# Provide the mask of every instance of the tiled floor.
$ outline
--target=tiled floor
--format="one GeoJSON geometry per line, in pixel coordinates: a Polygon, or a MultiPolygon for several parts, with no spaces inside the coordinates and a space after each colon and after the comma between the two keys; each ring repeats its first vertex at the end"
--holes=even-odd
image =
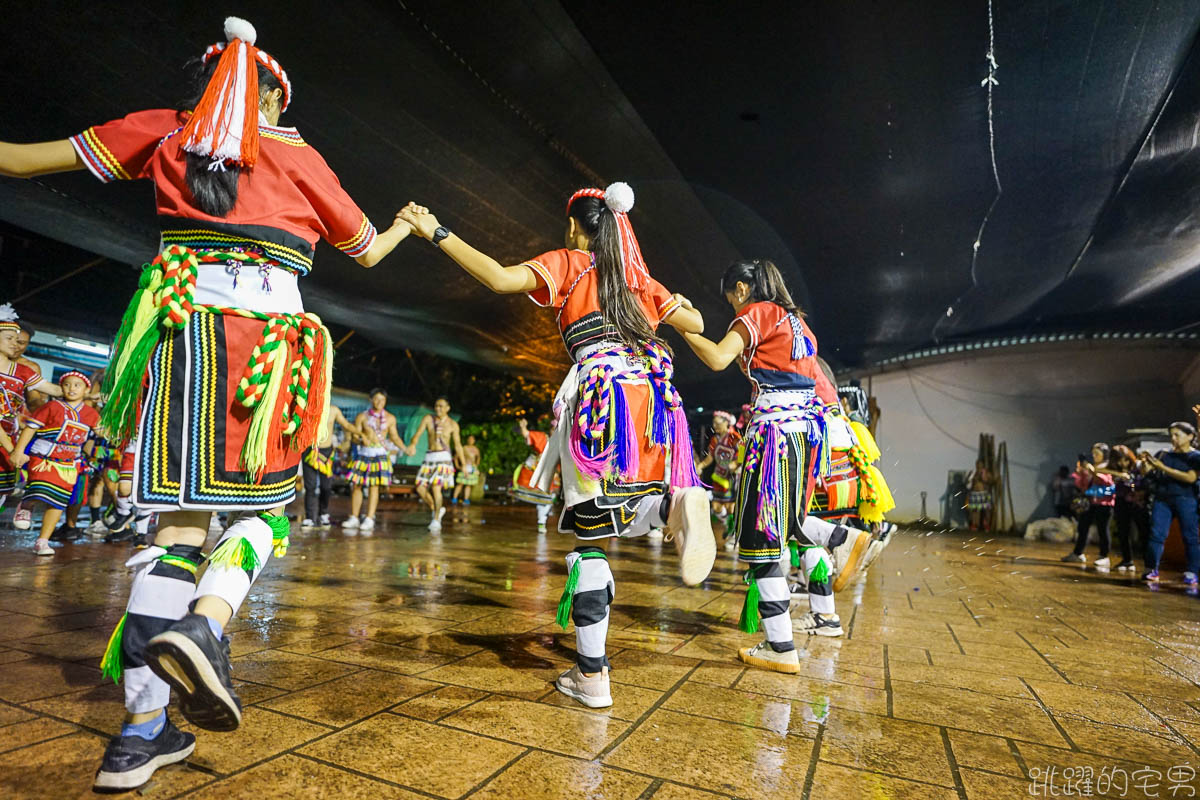
{"type": "MultiPolygon", "coordinates": [[[[618,583],[610,639],[615,706],[589,711],[554,691],[550,682],[573,658],[574,636],[553,624],[570,538],[534,533],[532,508],[472,507],[433,541],[412,505],[384,511],[375,537],[298,533],[288,557],[270,562],[233,629],[235,671],[248,712],[235,734],[201,733],[188,765],[163,769],[144,793],[147,797],[460,798],[812,798],[1014,798],[1040,796],[1189,797],[1200,785],[1200,601],[1169,585],[1154,593],[1114,574],[1102,576],[1057,562],[1062,548],[982,535],[901,531],[865,580],[838,597],[847,638],[802,641],[803,674],[794,677],[741,668],[734,648],[753,640],[735,630],[743,589],[733,563],[724,557],[703,589],[680,586],[671,548],[643,540],[620,542],[611,557],[618,583]]],[[[123,547],[88,543],[64,547],[53,560],[34,561],[27,536],[3,527],[0,554],[0,798],[68,798],[86,795],[104,743],[122,717],[119,689],[101,681],[97,661],[123,606],[127,584],[123,547]]]]}

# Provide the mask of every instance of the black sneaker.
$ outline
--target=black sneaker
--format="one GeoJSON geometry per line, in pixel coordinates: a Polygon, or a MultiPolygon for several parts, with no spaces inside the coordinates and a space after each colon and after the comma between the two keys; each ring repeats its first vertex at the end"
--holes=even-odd
{"type": "Polygon", "coordinates": [[[121,532],[127,529],[136,516],[132,507],[128,512],[122,513],[119,512],[114,515],[111,522],[106,522],[110,530],[113,534],[121,532]]]}
{"type": "Polygon", "coordinates": [[[114,531],[105,536],[103,540],[106,543],[120,543],[133,541],[138,535],[134,528],[127,526],[123,529],[118,531],[114,531]]]}
{"type": "Polygon", "coordinates": [[[217,731],[234,731],[240,724],[242,715],[240,702],[232,686],[228,636],[218,640],[213,634],[205,616],[188,614],[161,634],[151,639],[145,647],[145,660],[153,672],[168,683],[180,699],[180,710],[188,721],[200,728],[217,731]]]}
{"type": "Polygon", "coordinates": [[[80,535],[81,531],[78,527],[65,524],[58,526],[51,534],[50,541],[65,542],[72,541],[80,535]]]}
{"type": "Polygon", "coordinates": [[[137,736],[114,736],[109,742],[92,788],[98,792],[117,792],[135,789],[148,782],[157,769],[186,759],[194,751],[195,739],[193,734],[180,731],[168,719],[159,735],[155,739],[147,740],[137,736]]]}

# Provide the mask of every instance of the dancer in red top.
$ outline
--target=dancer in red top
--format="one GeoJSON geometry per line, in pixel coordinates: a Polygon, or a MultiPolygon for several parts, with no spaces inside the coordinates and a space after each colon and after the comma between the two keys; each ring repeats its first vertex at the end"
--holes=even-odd
{"type": "Polygon", "coordinates": [[[735,418],[728,412],[719,410],[713,413],[713,434],[709,439],[707,453],[697,466],[697,470],[701,471],[709,465],[715,465],[711,478],[712,488],[712,512],[723,522],[729,514],[729,507],[733,502],[737,479],[738,461],[737,455],[741,440],[741,434],[734,428],[735,418]]]}
{"type": "Polygon", "coordinates": [[[537,527],[539,533],[545,533],[547,529],[546,523],[561,485],[560,475],[556,474],[552,484],[547,490],[543,490],[534,485],[534,476],[539,462],[549,443],[549,438],[546,433],[536,430],[530,430],[526,418],[520,418],[517,423],[517,430],[524,438],[531,451],[530,455],[515,470],[510,494],[513,498],[535,505],[537,514],[537,527]]]}
{"type": "Polygon", "coordinates": [[[720,288],[736,314],[725,337],[717,343],[696,334],[684,334],[687,342],[706,365],[720,372],[736,359],[751,384],[752,416],[747,426],[741,476],[732,528],[739,533],[739,559],[750,565],[746,579],[751,586],[740,624],[744,632],[758,631],[760,614],[766,638],[756,646],[739,649],[739,657],[749,665],[793,674],[800,671],[789,614],[790,594],[786,579],[789,563],[788,538],[796,538],[808,573],[810,610],[800,626],[813,635],[841,635],[841,625],[834,612],[833,593],[856,572],[870,543],[869,533],[832,525],[807,514],[816,477],[829,470],[823,403],[816,393],[819,370],[816,340],[790,295],[775,265],[768,261],[738,261],[726,271],[720,288]],[[832,551],[832,575],[822,549],[832,551]]]}
{"type": "Polygon", "coordinates": [[[553,310],[565,344],[575,364],[560,389],[554,404],[555,426],[531,483],[546,492],[561,462],[565,509],[558,527],[584,541],[568,557],[569,577],[557,620],[565,627],[571,618],[577,627],[577,664],[558,678],[557,689],[593,708],[612,705],[605,645],[614,581],[601,544],[612,536],[639,536],[665,525],[681,553],[681,577],[686,584],[697,585],[709,574],[716,554],[706,495],[695,474],[692,449],[681,399],[671,382],[673,370],[672,352],[654,332],[662,321],[682,331],[702,331],[703,319],[694,309],[682,307],[675,296],[649,275],[628,216],[634,201],[631,187],[618,182],[605,189],[583,189],[567,201],[566,246],[513,266],[505,266],[474,249],[444,227],[426,209],[410,204],[400,216],[494,293],[527,293],[535,303],[553,310]]]}
{"type": "Polygon", "coordinates": [[[322,429],[329,404],[332,342],[319,318],[305,311],[297,285],[312,267],[316,241],[323,239],[367,268],[376,264],[412,230],[400,219],[379,235],[326,163],[295,128],[279,127],[279,116],[292,104],[293,88],[281,64],[256,45],[256,31],[246,20],[229,17],[224,40],[208,47],[198,63],[199,95],[189,110],[157,109],[137,112],[62,140],[26,145],[0,143],[0,174],[21,177],[86,168],[101,180],[147,179],[153,182],[164,250],[142,274],[139,289],[123,320],[105,384],[104,434],[120,446],[135,437],[134,501],[140,509],[162,511],[155,547],[137,553],[130,603],[102,664],[106,675],[125,678],[127,725],[110,742],[95,784],[98,789],[132,789],[146,782],[158,767],[187,758],[195,739],[172,726],[164,714],[171,687],[180,693],[182,714],[202,729],[233,730],[242,721],[222,632],[271,554],[285,552],[289,524],[281,509],[294,498],[297,462],[322,429]],[[227,529],[195,583],[212,511],[251,511],[227,529]]]}
{"type": "MultiPolygon", "coordinates": [[[[57,396],[62,394],[59,387],[44,379],[38,369],[20,360],[22,331],[18,316],[10,304],[0,305],[0,509],[19,483],[19,468],[10,463],[10,455],[27,414],[27,394],[33,390],[57,396]]],[[[31,512],[18,507],[13,525],[20,530],[28,530],[31,526],[31,512]]]]}
{"type": "Polygon", "coordinates": [[[85,452],[90,456],[92,431],[99,422],[99,413],[83,400],[92,382],[80,371],[68,371],[60,379],[63,398],[50,400],[30,416],[9,455],[12,464],[19,468],[28,464],[29,480],[26,486],[24,502],[40,502],[45,506],[40,535],[34,546],[35,555],[54,556],[54,550],[48,542],[63,511],[69,505],[76,482],[81,454],[85,452]]]}

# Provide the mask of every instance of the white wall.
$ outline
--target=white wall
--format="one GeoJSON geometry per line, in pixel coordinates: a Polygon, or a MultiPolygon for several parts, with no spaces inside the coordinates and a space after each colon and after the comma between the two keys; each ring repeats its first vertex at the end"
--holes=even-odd
{"type": "Polygon", "coordinates": [[[1075,343],[1068,345],[1040,345],[1019,350],[1002,349],[962,359],[923,363],[870,377],[871,387],[882,411],[877,436],[883,455],[880,464],[898,502],[893,519],[910,521],[921,515],[920,491],[927,491],[928,516],[939,520],[949,472],[973,467],[980,432],[995,434],[997,444],[1007,442],[1015,516],[1018,522],[1047,515],[1046,486],[1059,465],[1073,466],[1077,453],[1087,452],[1094,441],[1118,442],[1127,428],[1165,426],[1174,419],[1192,419],[1190,405],[1200,400],[1200,378],[1193,372],[1186,389],[1180,385],[1197,355],[1194,351],[1131,343],[1075,343]]]}

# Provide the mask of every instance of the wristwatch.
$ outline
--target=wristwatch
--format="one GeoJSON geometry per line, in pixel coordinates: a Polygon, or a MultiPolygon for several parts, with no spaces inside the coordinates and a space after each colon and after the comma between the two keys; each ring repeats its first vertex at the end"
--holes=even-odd
{"type": "Polygon", "coordinates": [[[447,228],[443,226],[439,226],[435,230],[430,240],[431,244],[438,247],[442,241],[451,235],[451,231],[447,228]]]}

